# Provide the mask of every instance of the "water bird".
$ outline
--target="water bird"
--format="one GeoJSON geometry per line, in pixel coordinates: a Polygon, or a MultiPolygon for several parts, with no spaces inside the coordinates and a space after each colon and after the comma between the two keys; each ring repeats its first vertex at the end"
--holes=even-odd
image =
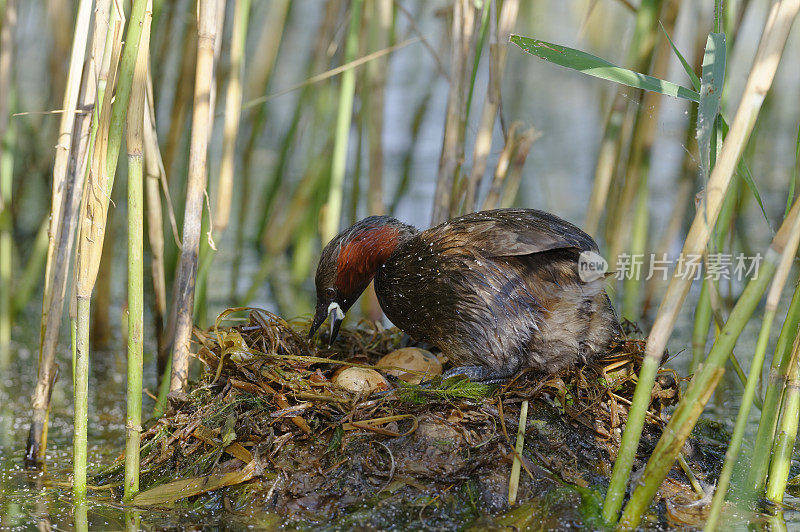
{"type": "Polygon", "coordinates": [[[594,239],[574,225],[548,212],[529,209],[498,209],[468,214],[423,231],[388,216],[372,216],[362,219],[335,237],[323,249],[316,273],[316,307],[309,337],[329,318],[331,344],[335,339],[344,316],[373,279],[378,302],[388,319],[414,339],[435,345],[457,366],[445,375],[462,374],[481,382],[500,382],[529,367],[544,373],[554,373],[575,364],[588,362],[605,351],[622,330],[603,285],[603,274],[587,277],[578,271],[581,254],[599,252],[594,239]]]}

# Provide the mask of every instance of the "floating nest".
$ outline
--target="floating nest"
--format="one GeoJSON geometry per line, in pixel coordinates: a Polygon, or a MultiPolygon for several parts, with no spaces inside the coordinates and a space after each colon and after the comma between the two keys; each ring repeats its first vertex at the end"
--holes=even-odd
{"type": "MultiPolygon", "coordinates": [[[[373,368],[379,358],[397,348],[416,345],[400,331],[365,321],[342,331],[333,347],[306,339],[307,322],[290,322],[259,308],[238,308],[225,311],[209,331],[194,330],[203,374],[186,394],[169,394],[165,415],[148,426],[142,436],[142,491],[132,501],[138,506],[223,508],[243,519],[264,519],[301,528],[397,528],[527,526],[532,523],[545,528],[600,525],[600,509],[642,361],[644,341],[622,338],[603,358],[550,376],[525,371],[504,385],[480,385],[459,377],[435,378],[420,386],[394,380],[388,392],[351,392],[332,382],[333,373],[344,365],[373,368]],[[509,506],[509,473],[515,456],[521,461],[517,504],[509,506]],[[523,454],[514,451],[523,400],[529,404],[523,454]]],[[[663,497],[650,517],[653,524],[692,524],[702,489],[692,492],[687,474],[699,483],[718,474],[720,441],[714,433],[687,447],[684,472],[676,468],[662,490],[663,497]]],[[[668,418],[666,410],[680,399],[679,379],[673,370],[662,369],[658,374],[639,451],[646,460],[668,418]]],[[[114,482],[121,474],[113,469],[98,475],[97,482],[114,482]]]]}

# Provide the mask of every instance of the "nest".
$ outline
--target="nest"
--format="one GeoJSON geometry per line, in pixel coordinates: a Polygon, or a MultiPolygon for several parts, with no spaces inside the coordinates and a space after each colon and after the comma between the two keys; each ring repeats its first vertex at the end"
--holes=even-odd
{"type": "MultiPolygon", "coordinates": [[[[426,518],[453,519],[452,513],[440,508],[447,496],[468,497],[472,521],[488,513],[507,510],[508,467],[514,456],[512,435],[516,433],[521,401],[531,402],[522,466],[528,471],[520,487],[520,501],[550,488],[606,486],[642,362],[644,341],[621,338],[604,358],[550,376],[525,371],[504,385],[482,385],[458,377],[434,379],[420,386],[394,382],[391,391],[354,393],[332,383],[332,374],[343,365],[372,368],[380,357],[397,348],[413,345],[400,331],[362,320],[356,327],[343,330],[332,348],[305,339],[308,322],[290,322],[259,308],[238,308],[225,311],[208,331],[194,330],[200,346],[196,356],[203,364],[202,376],[187,394],[170,394],[166,413],[142,434],[142,491],[133,501],[140,505],[190,504],[194,500],[208,506],[211,492],[226,494],[214,503],[228,509],[259,508],[275,512],[287,518],[367,519],[370,526],[380,527],[380,511],[373,509],[367,518],[352,509],[368,501],[392,501],[393,515],[410,504],[417,511],[420,493],[439,502],[426,518]],[[216,490],[236,485],[239,490],[216,490]]],[[[656,439],[666,419],[665,409],[679,400],[679,381],[674,371],[660,370],[652,396],[644,441],[656,439]]],[[[575,516],[576,524],[587,520],[587,516],[575,516]]],[[[348,521],[350,526],[365,521],[348,521]]]]}

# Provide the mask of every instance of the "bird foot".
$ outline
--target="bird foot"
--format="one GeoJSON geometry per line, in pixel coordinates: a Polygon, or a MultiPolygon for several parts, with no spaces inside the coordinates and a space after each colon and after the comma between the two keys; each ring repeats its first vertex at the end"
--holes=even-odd
{"type": "Polygon", "coordinates": [[[483,384],[495,384],[504,382],[513,376],[514,372],[507,372],[497,371],[491,368],[484,366],[459,366],[450,369],[443,373],[442,378],[447,379],[461,374],[471,381],[483,384]]]}

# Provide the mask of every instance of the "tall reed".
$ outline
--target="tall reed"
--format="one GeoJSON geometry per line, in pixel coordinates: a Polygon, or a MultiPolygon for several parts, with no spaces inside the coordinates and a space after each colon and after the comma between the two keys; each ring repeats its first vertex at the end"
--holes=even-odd
{"type": "MultiPolygon", "coordinates": [[[[321,227],[323,243],[327,243],[334,238],[339,231],[339,227],[342,209],[343,194],[349,138],[350,133],[355,85],[355,72],[352,68],[342,73],[335,131],[335,142],[332,155],[330,184],[321,227]]],[[[344,50],[343,62],[348,63],[355,59],[358,48],[358,37],[361,21],[363,0],[352,0],[350,7],[350,22],[344,50]]]]}
{"type": "Polygon", "coordinates": [[[43,306],[40,334],[40,345],[38,378],[32,401],[33,414],[26,449],[26,464],[35,465],[43,461],[46,448],[47,423],[51,388],[55,379],[54,366],[56,348],[67,281],[67,273],[71,249],[70,230],[75,211],[68,211],[68,220],[62,216],[62,203],[74,207],[80,197],[80,190],[76,190],[75,182],[83,183],[83,176],[74,175],[72,180],[68,180],[67,169],[72,139],[72,132],[88,33],[91,10],[91,0],[80,0],[76,22],[67,85],[64,96],[63,108],[53,173],[53,177],[47,261],[45,271],[43,306]],[[68,194],[69,202],[63,198],[68,194]]]}
{"type": "Polygon", "coordinates": [[[15,131],[14,125],[9,123],[9,115],[13,97],[13,91],[11,86],[12,62],[14,51],[14,34],[17,24],[17,0],[7,0],[4,9],[0,10],[0,94],[7,96],[0,98],[0,292],[0,364],[0,368],[7,368],[10,360],[10,350],[12,319],[12,218],[11,213],[15,131]]]}
{"type": "Polygon", "coordinates": [[[468,178],[466,196],[464,202],[464,212],[470,212],[476,209],[476,198],[487,167],[487,162],[492,143],[492,136],[501,100],[501,85],[507,57],[509,38],[516,20],[520,2],[516,0],[505,0],[501,6],[499,20],[490,23],[489,70],[489,80],[474,147],[471,172],[468,178]]]}
{"type": "Polygon", "coordinates": [[[782,417],[774,440],[771,454],[772,460],[766,490],[767,499],[778,504],[782,503],[786,490],[798,428],[798,420],[800,416],[800,338],[799,334],[795,339],[784,380],[784,392],[782,417]]]}
{"type": "Polygon", "coordinates": [[[756,393],[756,386],[761,378],[764,359],[772,325],[777,309],[781,294],[786,282],[800,242],[800,214],[793,221],[789,234],[788,241],[784,249],[768,294],[761,328],[742,399],[732,437],[728,445],[722,470],[716,488],[710,513],[706,525],[706,530],[714,530],[717,526],[720,514],[733,470],[745,432],[750,412],[756,393]]]}
{"type": "Polygon", "coordinates": [[[124,488],[123,500],[130,500],[139,490],[139,464],[141,427],[144,324],[143,257],[144,192],[143,177],[144,158],[143,149],[144,124],[152,5],[152,0],[147,0],[147,8],[144,14],[142,33],[134,69],[131,96],[127,112],[126,141],[128,152],[128,313],[128,334],[126,442],[124,488]]]}
{"type": "Polygon", "coordinates": [[[217,231],[222,232],[226,229],[229,223],[234,181],[235,150],[240,120],[242,97],[242,85],[244,74],[244,53],[247,36],[247,29],[250,6],[250,0],[236,0],[234,6],[234,20],[231,40],[230,63],[230,71],[226,99],[225,119],[223,133],[223,150],[218,179],[216,210],[214,220],[214,225],[217,231]]]}
{"type": "Polygon", "coordinates": [[[197,68],[196,68],[188,179],[183,224],[182,245],[173,294],[174,333],[171,390],[183,390],[187,385],[195,283],[197,273],[203,205],[207,175],[206,169],[209,134],[211,128],[210,103],[211,86],[213,82],[214,55],[217,27],[217,2],[213,0],[198,0],[197,68]]]}
{"type": "Polygon", "coordinates": [[[85,499],[86,491],[88,392],[89,337],[91,298],[97,276],[104,238],[109,202],[114,182],[133,79],[133,75],[144,24],[145,12],[148,0],[135,0],[132,6],[130,22],[125,33],[124,47],[120,50],[121,41],[115,29],[110,67],[109,80],[117,79],[117,90],[112,107],[111,102],[112,91],[106,91],[100,110],[97,138],[99,139],[94,149],[92,165],[82,207],[76,270],[78,274],[76,285],[77,313],[75,397],[74,428],[73,489],[74,498],[85,499]]]}
{"type": "MultiPolygon", "coordinates": [[[[762,39],[737,112],[730,130],[708,182],[707,193],[699,208],[685,241],[682,252],[683,257],[701,254],[708,243],[712,228],[718,216],[735,168],[752,130],[761,105],[774,77],[792,23],[800,5],[800,0],[783,0],[773,5],[762,35],[762,39]]],[[[639,442],[652,387],[661,357],[691,283],[691,278],[684,278],[676,273],[669,284],[651,331],[632,404],[604,506],[603,515],[607,521],[613,522],[622,503],[625,489],[639,442]]],[[[646,490],[640,486],[628,506],[620,524],[624,528],[632,528],[637,525],[645,508],[655,492],[651,481],[646,490]]],[[[657,476],[652,477],[660,483],[664,463],[660,463],[657,476]]]]}
{"type": "Polygon", "coordinates": [[[471,37],[474,30],[475,16],[475,6],[468,0],[454,0],[451,30],[451,46],[450,83],[447,103],[445,123],[434,201],[431,225],[437,225],[449,218],[453,199],[453,189],[464,153],[462,124],[466,124],[467,100],[465,86],[471,37]]]}
{"type": "MultiPolygon", "coordinates": [[[[625,123],[630,121],[632,117],[626,88],[620,87],[616,93],[607,117],[596,163],[594,180],[584,227],[589,234],[597,234],[602,214],[606,210],[607,200],[623,143],[626,137],[623,133],[625,123]]],[[[636,11],[635,23],[625,62],[625,66],[639,72],[647,72],[654,50],[657,21],[663,5],[663,0],[643,0],[636,11]]],[[[609,212],[608,217],[613,217],[609,212]]]]}
{"type": "Polygon", "coordinates": [[[800,322],[800,283],[796,287],[776,345],[768,375],[767,388],[764,397],[762,412],[753,446],[758,452],[754,452],[751,457],[745,487],[745,495],[749,498],[754,498],[763,492],[771,456],[771,449],[781,409],[781,403],[793,354],[793,344],[797,336],[798,326],[800,322]]]}

